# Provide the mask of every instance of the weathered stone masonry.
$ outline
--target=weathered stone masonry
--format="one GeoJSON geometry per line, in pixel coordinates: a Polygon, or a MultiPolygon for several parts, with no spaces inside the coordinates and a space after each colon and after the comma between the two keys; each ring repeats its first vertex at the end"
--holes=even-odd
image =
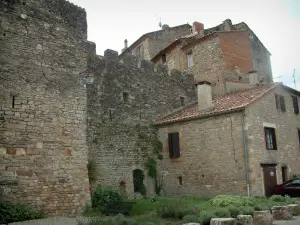
{"type": "MultiPolygon", "coordinates": [[[[117,53],[110,50],[107,50],[103,59],[95,58],[91,62],[90,73],[95,73],[94,83],[88,86],[88,130],[89,156],[97,161],[100,175],[97,183],[103,186],[118,188],[121,182],[125,182],[126,186],[126,194],[130,197],[134,196],[133,185],[133,178],[132,173],[134,169],[139,169],[143,170],[145,175],[148,173],[144,166],[146,160],[152,153],[153,146],[152,141],[156,134],[149,125],[153,121],[166,113],[181,107],[182,99],[184,97],[184,105],[195,100],[194,79],[193,74],[182,74],[176,70],[172,71],[170,76],[164,66],[160,66],[158,71],[154,72],[153,65],[150,61],[142,61],[139,69],[137,65],[137,59],[133,56],[129,56],[123,57],[123,63],[119,63],[117,53]],[[129,99],[124,99],[124,93],[129,99]]],[[[146,178],[145,184],[148,190],[149,195],[153,194],[153,183],[150,178],[146,178]]]]}
{"type": "Polygon", "coordinates": [[[0,127],[0,182],[2,199],[28,204],[38,209],[43,209],[49,214],[77,214],[90,199],[87,171],[86,116],[86,91],[83,78],[87,66],[88,44],[86,40],[87,34],[86,11],[66,1],[60,0],[29,0],[23,1],[5,0],[0,2],[0,19],[1,23],[0,36],[0,127]]]}

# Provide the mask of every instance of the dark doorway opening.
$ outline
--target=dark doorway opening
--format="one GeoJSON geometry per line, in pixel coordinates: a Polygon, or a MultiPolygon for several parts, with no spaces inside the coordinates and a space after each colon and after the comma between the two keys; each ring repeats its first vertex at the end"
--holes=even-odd
{"type": "Polygon", "coordinates": [[[134,171],[133,169],[133,177],[134,191],[135,193],[139,193],[144,196],[146,195],[146,188],[144,184],[144,180],[145,176],[143,171],[139,169],[135,169],[134,171]]]}
{"type": "Polygon", "coordinates": [[[283,182],[287,181],[287,167],[285,166],[281,168],[282,172],[282,182],[283,182]]]}

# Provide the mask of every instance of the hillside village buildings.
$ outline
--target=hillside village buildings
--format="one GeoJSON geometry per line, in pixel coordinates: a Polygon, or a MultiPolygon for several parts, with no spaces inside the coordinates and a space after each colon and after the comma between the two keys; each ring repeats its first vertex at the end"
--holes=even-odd
{"type": "Polygon", "coordinates": [[[49,0],[21,2],[4,0],[0,4],[1,35],[0,76],[0,195],[3,199],[27,204],[53,215],[78,214],[90,199],[87,165],[89,159],[95,160],[100,173],[95,185],[118,188],[129,198],[134,197],[137,190],[135,175],[141,173],[145,175],[144,182],[149,196],[155,195],[154,178],[148,175],[147,160],[153,156],[153,150],[159,140],[163,143],[160,152],[164,158],[157,161],[158,174],[163,177],[163,195],[193,195],[206,196],[224,193],[259,195],[269,195],[273,185],[300,173],[300,149],[299,92],[279,83],[273,83],[269,52],[245,23],[233,24],[228,20],[213,28],[205,29],[203,24],[196,22],[191,26],[187,24],[174,27],[163,26],[162,30],[145,34],[131,45],[125,40],[125,47],[120,55],[112,50],[106,50],[103,57],[96,55],[96,44],[87,41],[87,23],[85,10],[66,1],[49,0]]]}

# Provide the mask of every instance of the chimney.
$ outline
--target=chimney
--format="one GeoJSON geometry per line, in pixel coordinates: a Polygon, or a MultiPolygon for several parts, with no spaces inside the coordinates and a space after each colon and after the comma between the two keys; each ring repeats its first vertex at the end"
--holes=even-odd
{"type": "Polygon", "coordinates": [[[223,27],[224,31],[231,31],[232,29],[232,21],[229,19],[225,19],[227,20],[223,21],[223,27]]]}
{"type": "Polygon", "coordinates": [[[250,71],[249,74],[249,85],[252,86],[256,86],[259,82],[258,78],[258,74],[257,71],[250,71]]]}
{"type": "Polygon", "coordinates": [[[197,89],[198,103],[198,107],[199,111],[208,110],[212,108],[213,107],[212,98],[212,92],[211,83],[210,83],[206,81],[202,81],[197,83],[197,89]]]}
{"type": "Polygon", "coordinates": [[[195,21],[193,24],[192,31],[193,34],[200,34],[200,36],[204,36],[204,24],[200,23],[195,21]]]}
{"type": "Polygon", "coordinates": [[[122,52],[124,52],[128,47],[128,42],[126,38],[124,41],[124,49],[123,47],[122,52]]]}

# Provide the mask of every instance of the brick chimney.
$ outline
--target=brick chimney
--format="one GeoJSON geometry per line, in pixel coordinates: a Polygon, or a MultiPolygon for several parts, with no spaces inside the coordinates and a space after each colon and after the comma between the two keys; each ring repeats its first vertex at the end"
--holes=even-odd
{"type": "Polygon", "coordinates": [[[249,74],[249,85],[252,86],[256,86],[259,82],[258,75],[257,71],[253,70],[255,71],[250,71],[249,74]]]}
{"type": "Polygon", "coordinates": [[[211,83],[210,83],[206,81],[202,81],[197,83],[197,89],[198,103],[198,107],[199,111],[208,110],[212,108],[213,107],[212,98],[212,92],[211,83]]]}
{"type": "Polygon", "coordinates": [[[204,36],[204,24],[200,23],[195,21],[194,23],[193,21],[192,33],[195,34],[201,34],[199,35],[204,36]]]}

